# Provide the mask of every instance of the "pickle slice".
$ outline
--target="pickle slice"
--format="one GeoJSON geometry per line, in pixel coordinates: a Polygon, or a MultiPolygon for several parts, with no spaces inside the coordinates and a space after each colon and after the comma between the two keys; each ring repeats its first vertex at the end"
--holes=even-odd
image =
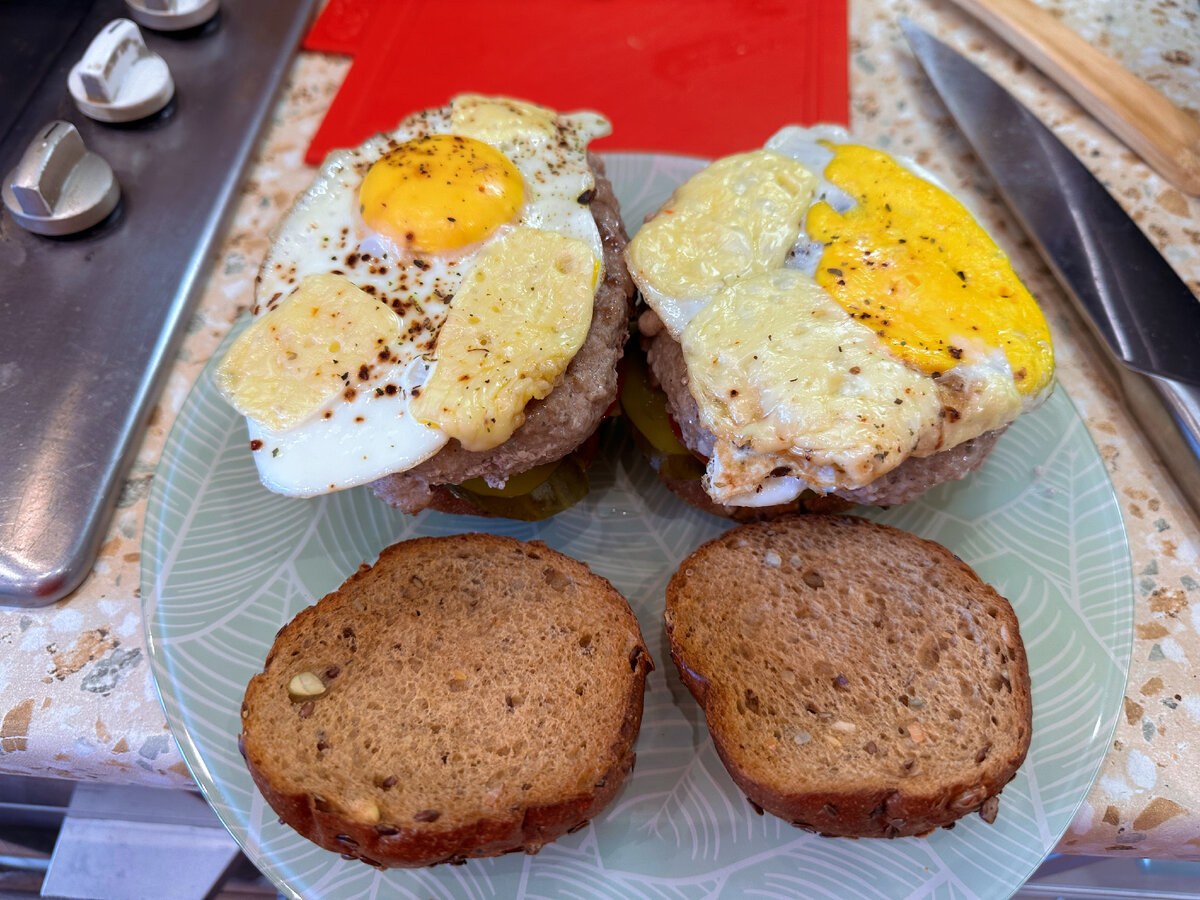
{"type": "Polygon", "coordinates": [[[667,478],[686,481],[699,480],[705,472],[705,466],[680,440],[676,434],[668,409],[666,394],[651,384],[645,358],[635,340],[630,340],[623,358],[624,374],[620,397],[621,408],[631,425],[634,441],[655,471],[667,478]]]}
{"type": "Polygon", "coordinates": [[[589,493],[589,486],[586,463],[574,452],[557,463],[550,463],[521,474],[532,476],[525,481],[537,481],[523,493],[508,494],[509,486],[521,479],[522,475],[513,476],[503,489],[488,488],[481,479],[473,479],[460,485],[444,485],[456,496],[469,502],[482,511],[498,516],[521,521],[541,521],[572,506],[589,493]],[[540,470],[549,468],[548,472],[539,480],[540,470]],[[480,484],[487,492],[480,490],[480,484]]]}
{"type": "Polygon", "coordinates": [[[654,443],[634,426],[630,430],[634,442],[653,470],[665,478],[683,481],[700,480],[705,472],[705,464],[690,452],[676,453],[665,453],[653,444],[654,443]]]}
{"type": "Polygon", "coordinates": [[[535,467],[527,471],[511,476],[502,489],[489,486],[483,478],[475,478],[464,481],[459,487],[473,494],[493,497],[510,498],[529,493],[548,479],[559,465],[561,461],[553,461],[535,467]]]}
{"type": "Polygon", "coordinates": [[[624,377],[621,387],[620,402],[621,408],[635,429],[662,455],[691,455],[689,450],[679,439],[672,428],[665,392],[651,385],[646,360],[636,341],[632,339],[627,345],[623,359],[624,377]]]}

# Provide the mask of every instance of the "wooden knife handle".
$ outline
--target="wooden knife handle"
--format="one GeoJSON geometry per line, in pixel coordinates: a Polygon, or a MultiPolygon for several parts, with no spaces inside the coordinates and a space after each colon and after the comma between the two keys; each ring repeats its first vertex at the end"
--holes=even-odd
{"type": "Polygon", "coordinates": [[[954,0],[959,6],[983,22],[1075,98],[1090,113],[1166,179],[1188,194],[1200,195],[1200,124],[1157,90],[1090,45],[1058,19],[1029,0],[954,0]]]}

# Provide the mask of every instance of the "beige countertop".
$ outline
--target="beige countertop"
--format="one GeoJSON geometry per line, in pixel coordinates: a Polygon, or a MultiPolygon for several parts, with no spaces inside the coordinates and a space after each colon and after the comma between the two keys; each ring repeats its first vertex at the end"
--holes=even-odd
{"type": "MultiPolygon", "coordinates": [[[[1085,329],[1005,209],[908,53],[895,21],[904,14],[945,38],[1002,80],[1075,151],[1129,211],[1194,291],[1200,292],[1200,200],[1183,195],[1152,172],[1037,72],[950,4],[857,0],[851,4],[852,123],[857,134],[921,161],[975,205],[1047,311],[1057,348],[1059,379],[1080,412],[1108,468],[1128,531],[1134,587],[1134,639],[1131,669],[1115,739],[1092,789],[1058,848],[1063,852],[1200,859],[1200,526],[1126,412],[1085,329]]],[[[140,540],[149,489],[168,431],[196,377],[233,321],[247,306],[271,228],[312,175],[302,160],[305,148],[349,66],[343,58],[301,54],[243,191],[234,219],[152,419],[90,578],[68,599],[43,609],[0,609],[0,773],[173,787],[193,784],[164,719],[147,661],[139,593],[140,540]]],[[[1078,31],[1196,115],[1200,115],[1200,8],[1173,0],[1040,0],[1078,31]]]]}

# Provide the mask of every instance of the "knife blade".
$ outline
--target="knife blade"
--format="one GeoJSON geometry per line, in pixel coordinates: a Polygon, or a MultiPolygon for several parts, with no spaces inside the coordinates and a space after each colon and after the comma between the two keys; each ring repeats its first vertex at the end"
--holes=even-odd
{"type": "Polygon", "coordinates": [[[974,64],[906,18],[900,24],[913,51],[958,126],[1063,288],[1108,350],[1127,404],[1195,511],[1200,516],[1200,303],[1133,221],[1071,151],[1019,101],[974,64]]]}
{"type": "Polygon", "coordinates": [[[911,47],[960,128],[995,181],[1001,193],[1064,286],[1082,305],[1095,329],[1120,361],[1146,374],[1200,384],[1200,303],[1133,221],[1071,151],[1026,108],[974,64],[906,19],[901,23],[911,47]]]}

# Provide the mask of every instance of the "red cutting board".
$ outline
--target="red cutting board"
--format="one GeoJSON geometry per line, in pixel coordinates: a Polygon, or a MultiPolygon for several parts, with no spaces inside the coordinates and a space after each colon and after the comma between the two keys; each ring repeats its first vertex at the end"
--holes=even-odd
{"type": "Polygon", "coordinates": [[[308,49],[353,55],[354,63],[305,157],[315,165],[331,149],[357,145],[374,133],[389,130],[413,111],[444,105],[455,94],[467,92],[513,96],[565,111],[592,109],[611,119],[614,134],[593,144],[596,150],[663,152],[714,157],[759,146],[783,124],[848,123],[847,0],[510,0],[506,4],[479,0],[330,0],[303,44],[308,49]]]}

